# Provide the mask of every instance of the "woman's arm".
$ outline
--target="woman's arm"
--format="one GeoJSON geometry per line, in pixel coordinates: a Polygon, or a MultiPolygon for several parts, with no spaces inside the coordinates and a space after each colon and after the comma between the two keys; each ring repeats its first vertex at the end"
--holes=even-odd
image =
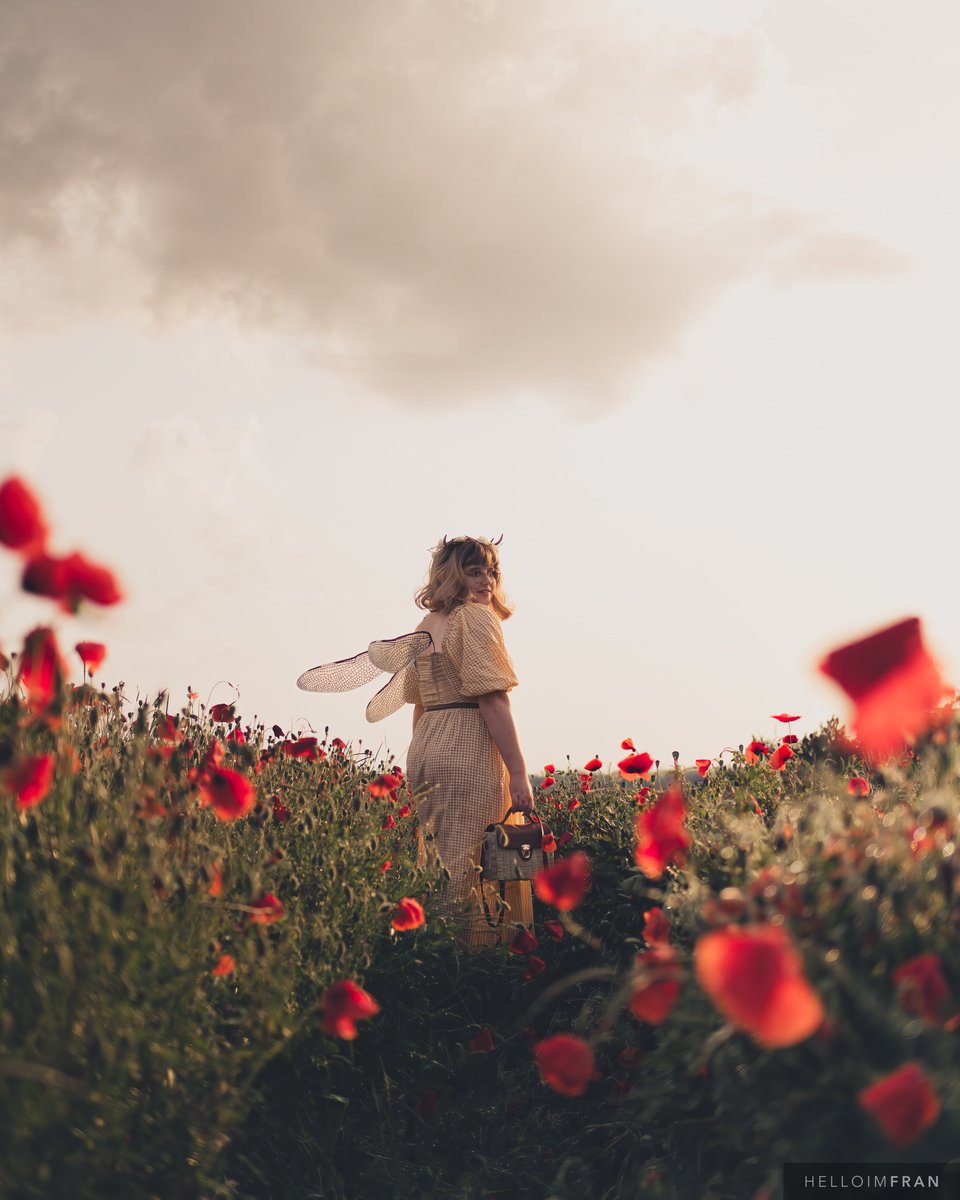
{"type": "Polygon", "coordinates": [[[507,691],[496,691],[477,697],[480,712],[503,759],[510,776],[511,801],[514,807],[523,811],[531,811],[534,806],[534,798],[527,774],[527,770],[521,750],[507,691]]]}
{"type": "Polygon", "coordinates": [[[415,732],[418,721],[425,711],[422,704],[419,700],[415,702],[413,717],[413,732],[415,732]]]}

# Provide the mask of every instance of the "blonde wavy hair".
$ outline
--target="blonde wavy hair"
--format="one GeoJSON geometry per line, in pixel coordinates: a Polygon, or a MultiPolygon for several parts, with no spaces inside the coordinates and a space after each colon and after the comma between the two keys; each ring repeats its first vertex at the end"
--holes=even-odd
{"type": "Polygon", "coordinates": [[[439,543],[433,550],[427,582],[415,595],[416,606],[432,612],[450,613],[457,607],[468,601],[469,591],[465,570],[476,565],[497,569],[497,578],[493,587],[491,605],[501,620],[509,618],[513,612],[502,589],[499,556],[496,546],[489,540],[463,536],[439,543]]]}

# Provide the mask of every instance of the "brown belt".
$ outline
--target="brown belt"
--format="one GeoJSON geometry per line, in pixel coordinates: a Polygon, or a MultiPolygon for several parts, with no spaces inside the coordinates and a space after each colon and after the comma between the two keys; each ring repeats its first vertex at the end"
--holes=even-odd
{"type": "Polygon", "coordinates": [[[475,702],[454,702],[452,703],[442,704],[424,707],[424,711],[436,711],[448,709],[479,709],[479,704],[475,702]]]}

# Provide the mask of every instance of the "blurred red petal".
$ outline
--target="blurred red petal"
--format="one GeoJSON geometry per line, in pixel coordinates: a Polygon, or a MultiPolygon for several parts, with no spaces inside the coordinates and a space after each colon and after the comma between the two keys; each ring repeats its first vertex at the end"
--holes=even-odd
{"type": "Polygon", "coordinates": [[[568,911],[574,908],[581,902],[590,882],[589,859],[585,853],[578,851],[566,858],[559,860],[536,875],[533,881],[534,890],[538,898],[561,911],[568,911]]]}
{"type": "Polygon", "coordinates": [[[248,914],[250,922],[256,924],[271,924],[285,916],[285,909],[277,897],[271,893],[266,893],[252,902],[249,907],[255,911],[248,914]]]}
{"type": "Polygon", "coordinates": [[[792,1045],[809,1037],[822,1023],[825,1013],[819,997],[804,975],[800,957],[782,926],[755,925],[730,927],[702,935],[694,948],[694,966],[698,981],[716,1007],[731,1023],[750,1034],[759,1043],[770,1048],[792,1045]]]}
{"type": "Polygon", "coordinates": [[[921,1066],[915,1062],[909,1062],[861,1091],[858,1096],[859,1105],[872,1116],[892,1143],[901,1149],[913,1144],[925,1130],[936,1121],[940,1113],[940,1102],[921,1066]]]}
{"type": "Polygon", "coordinates": [[[656,802],[646,806],[636,817],[636,833],[635,862],[648,878],[659,878],[670,864],[683,862],[689,840],[684,831],[685,806],[680,789],[672,788],[656,802]]]}
{"type": "Polygon", "coordinates": [[[81,641],[75,645],[76,652],[91,675],[99,669],[106,656],[106,648],[104,644],[90,641],[81,641]]]}
{"type": "Polygon", "coordinates": [[[595,1076],[595,1060],[593,1051],[587,1042],[577,1036],[566,1034],[558,1034],[537,1043],[534,1051],[536,1063],[543,1082],[561,1095],[574,1096],[583,1094],[595,1076]]]}
{"type": "Polygon", "coordinates": [[[346,1040],[354,1040],[357,1035],[356,1021],[370,1019],[380,1011],[380,1007],[371,995],[366,992],[352,980],[345,979],[328,987],[321,996],[321,1031],[346,1040]]]}
{"type": "Polygon", "coordinates": [[[29,756],[17,762],[5,773],[4,780],[7,789],[16,796],[17,808],[21,810],[32,806],[43,800],[48,793],[53,779],[55,759],[53,755],[29,756]]]}
{"type": "Polygon", "coordinates": [[[234,820],[248,813],[253,807],[256,799],[254,786],[249,779],[237,772],[226,768],[209,767],[201,778],[199,788],[201,803],[212,806],[218,818],[222,820],[234,820]]]}
{"type": "Polygon", "coordinates": [[[65,672],[53,630],[46,627],[38,627],[30,632],[25,639],[18,672],[18,680],[26,688],[28,701],[33,705],[41,707],[47,706],[61,688],[65,672]]]}
{"type": "Polygon", "coordinates": [[[47,535],[47,529],[39,502],[26,484],[18,476],[10,476],[0,486],[0,543],[20,553],[28,554],[42,545],[47,535]]]}
{"type": "Polygon", "coordinates": [[[943,717],[936,712],[949,690],[942,679],[937,665],[926,651],[919,618],[909,618],[830,653],[819,665],[820,671],[839,684],[856,704],[853,730],[863,749],[871,758],[881,759],[898,751],[908,739],[924,731],[943,717]]]}

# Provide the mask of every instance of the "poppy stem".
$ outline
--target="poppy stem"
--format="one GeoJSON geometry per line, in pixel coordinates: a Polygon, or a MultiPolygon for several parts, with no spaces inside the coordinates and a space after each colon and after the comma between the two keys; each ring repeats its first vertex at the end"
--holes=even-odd
{"type": "Polygon", "coordinates": [[[591,980],[616,980],[620,974],[615,968],[601,967],[584,969],[556,982],[546,989],[514,1023],[517,1028],[529,1024],[533,1016],[554,999],[582,983],[591,980]]]}

